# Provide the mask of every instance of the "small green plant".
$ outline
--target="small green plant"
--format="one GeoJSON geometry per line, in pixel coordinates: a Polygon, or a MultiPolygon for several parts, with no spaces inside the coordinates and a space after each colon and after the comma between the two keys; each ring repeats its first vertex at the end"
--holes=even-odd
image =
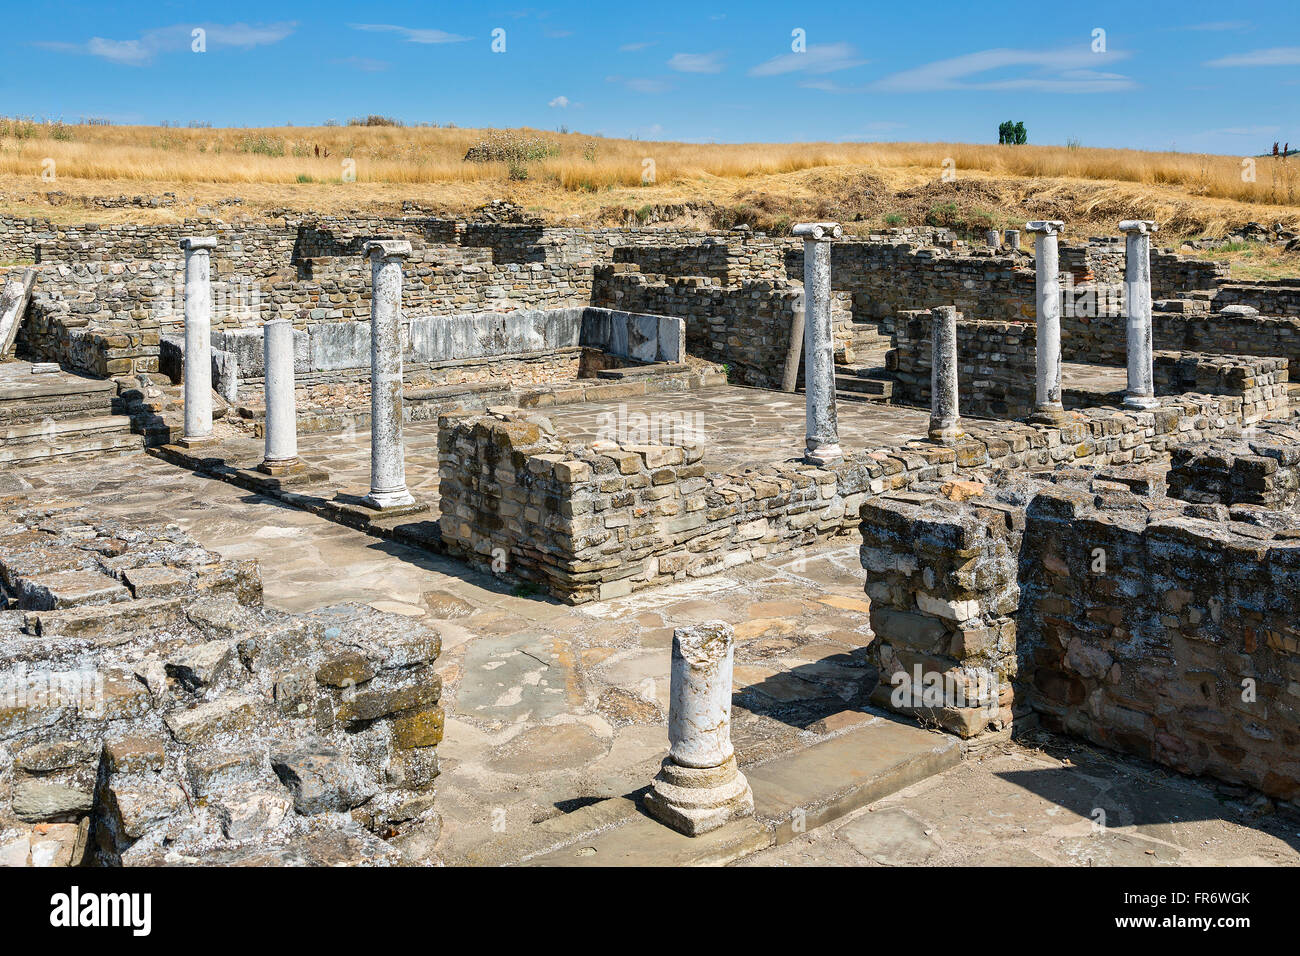
{"type": "Polygon", "coordinates": [[[884,221],[887,226],[894,227],[901,225],[905,222],[905,218],[902,214],[896,213],[890,213],[884,216],[884,221]]]}
{"type": "Polygon", "coordinates": [[[297,175],[296,180],[299,183],[310,183],[314,182],[314,178],[310,174],[301,173],[297,175]]]}
{"type": "Polygon", "coordinates": [[[285,143],[280,139],[263,134],[247,134],[238,141],[237,148],[239,152],[276,157],[281,157],[285,155],[285,143]]]}
{"type": "Polygon", "coordinates": [[[531,137],[508,131],[490,130],[485,138],[471,146],[464,156],[464,161],[484,163],[489,162],[512,162],[521,163],[544,160],[560,154],[560,148],[558,144],[540,137],[531,137]]]}
{"type": "Polygon", "coordinates": [[[527,166],[520,162],[513,162],[509,165],[508,172],[508,178],[512,181],[526,181],[529,176],[527,166]]]}

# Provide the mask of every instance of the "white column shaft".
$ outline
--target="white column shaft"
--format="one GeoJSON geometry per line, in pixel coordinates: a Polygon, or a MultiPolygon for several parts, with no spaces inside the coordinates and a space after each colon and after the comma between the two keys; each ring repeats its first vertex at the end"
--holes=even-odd
{"type": "Polygon", "coordinates": [[[1063,412],[1061,378],[1061,292],[1059,278],[1058,238],[1055,233],[1036,233],[1036,305],[1037,327],[1036,372],[1036,412],[1063,412]]]}
{"type": "Polygon", "coordinates": [[[297,460],[296,418],[294,364],[294,339],[292,322],[286,318],[267,322],[264,326],[264,370],[266,414],[265,423],[265,458],[268,465],[292,463],[297,460]]]}
{"type": "Polygon", "coordinates": [[[184,344],[184,439],[211,438],[213,430],[213,408],[211,386],[211,315],[212,301],[210,277],[210,257],[208,248],[185,247],[184,344]]]}
{"type": "Polygon", "coordinates": [[[402,257],[372,247],[370,251],[372,270],[371,335],[371,478],[370,503],[378,507],[389,507],[412,504],[413,500],[406,487],[403,439],[403,375],[401,329],[402,257]]]}
{"type": "Polygon", "coordinates": [[[1127,343],[1127,387],[1124,406],[1134,409],[1145,409],[1159,405],[1154,393],[1153,345],[1150,254],[1150,233],[1155,230],[1155,222],[1136,220],[1122,222],[1119,227],[1126,235],[1125,301],[1127,343]]]}
{"type": "Polygon", "coordinates": [[[669,723],[670,757],[676,765],[692,768],[720,767],[733,755],[730,737],[730,718],[733,675],[734,637],[732,628],[719,622],[676,629],[674,634],[671,663],[669,723]]]}

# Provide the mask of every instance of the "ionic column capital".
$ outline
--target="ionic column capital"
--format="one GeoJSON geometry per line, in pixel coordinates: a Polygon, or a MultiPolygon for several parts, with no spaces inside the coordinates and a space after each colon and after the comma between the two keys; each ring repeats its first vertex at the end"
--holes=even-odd
{"type": "Polygon", "coordinates": [[[1031,233],[1049,235],[1058,235],[1064,226],[1064,221],[1052,221],[1031,221],[1026,223],[1025,230],[1031,233]]]}
{"type": "Polygon", "coordinates": [[[179,247],[186,252],[194,252],[211,250],[217,247],[218,241],[216,237],[208,236],[210,237],[187,237],[180,240],[179,247]]]}
{"type": "Polygon", "coordinates": [[[412,247],[410,241],[400,240],[370,240],[363,245],[363,254],[372,257],[380,256],[385,259],[404,258],[412,254],[412,247]]]}
{"type": "Polygon", "coordinates": [[[1123,220],[1118,225],[1119,230],[1124,233],[1152,234],[1158,231],[1158,227],[1156,222],[1151,220],[1123,220]]]}
{"type": "Polygon", "coordinates": [[[806,223],[796,224],[792,229],[792,234],[807,241],[826,242],[842,238],[843,233],[842,226],[835,222],[822,222],[820,223],[806,223]]]}

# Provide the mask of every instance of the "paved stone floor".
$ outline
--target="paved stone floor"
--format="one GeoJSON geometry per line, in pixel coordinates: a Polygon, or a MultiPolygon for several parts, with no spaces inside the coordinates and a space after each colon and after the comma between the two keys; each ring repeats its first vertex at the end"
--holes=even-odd
{"type": "MultiPolygon", "coordinates": [[[[712,470],[727,470],[740,466],[788,460],[802,455],[806,432],[805,401],[802,393],[792,394],[761,389],[721,386],[688,392],[660,393],[623,402],[587,403],[545,409],[562,436],[588,440],[602,437],[602,430],[612,427],[624,430],[613,437],[621,441],[623,432],[635,443],[637,429],[648,429],[651,444],[658,434],[671,435],[674,429],[687,425],[702,431],[706,449],[705,464],[712,470]]],[[[836,403],[840,440],[845,449],[860,450],[895,446],[927,435],[929,412],[911,408],[848,401],[836,403]]]]}
{"type": "MultiPolygon", "coordinates": [[[[615,431],[614,438],[634,443],[681,442],[689,429],[702,436],[706,449],[704,463],[713,472],[792,459],[802,453],[805,440],[805,409],[803,395],[731,386],[721,386],[697,390],[641,396],[622,402],[584,403],[540,409],[554,424],[561,438],[591,441],[615,431]]],[[[843,402],[838,407],[841,443],[850,450],[891,447],[926,436],[929,412],[903,407],[843,402]]],[[[369,429],[349,427],[337,432],[301,435],[299,439],[300,458],[328,472],[332,487],[359,490],[363,495],[369,486],[370,452],[369,429]]],[[[408,487],[419,500],[432,504],[438,497],[437,421],[408,423],[404,427],[408,487]]],[[[233,436],[229,430],[223,432],[222,453],[252,468],[262,459],[262,440],[233,436]]]]}
{"type": "Polygon", "coordinates": [[[1123,367],[1106,366],[1064,362],[1062,366],[1062,385],[1064,389],[1103,393],[1122,391],[1127,388],[1127,370],[1123,367]]]}
{"type": "MultiPolygon", "coordinates": [[[[478,846],[602,798],[632,792],[651,780],[667,747],[665,716],[671,629],[684,623],[721,618],[735,625],[738,646],[733,740],[744,766],[819,741],[822,720],[860,705],[873,677],[864,660],[870,636],[856,544],[846,537],[793,557],[737,567],[721,575],[578,608],[513,593],[497,580],[450,561],[370,536],[141,455],[92,465],[51,465],[0,474],[0,494],[22,491],[48,499],[72,497],[124,518],[154,521],[164,516],[225,557],[260,559],[268,604],[292,612],[353,600],[390,612],[436,620],[445,642],[440,663],[447,719],[437,800],[443,823],[400,839],[408,855],[454,862],[478,846]]],[[[1121,758],[1071,757],[1074,767],[1010,744],[1007,752],[968,763],[879,803],[876,809],[757,856],[756,863],[956,862],[1007,861],[1083,864],[1104,845],[1106,862],[1295,862],[1297,821],[1281,836],[1216,799],[1213,787],[1169,776],[1121,758]],[[1091,839],[1089,813],[1098,804],[1112,816],[1105,845],[1091,839]]]]}
{"type": "Polygon", "coordinates": [[[1300,816],[1270,813],[1241,800],[1236,789],[1182,777],[1154,765],[1044,734],[1041,749],[1012,742],[966,758],[959,766],[927,779],[783,845],[759,852],[740,862],[750,866],[1223,866],[1295,866],[1300,864],[1300,816]]]}

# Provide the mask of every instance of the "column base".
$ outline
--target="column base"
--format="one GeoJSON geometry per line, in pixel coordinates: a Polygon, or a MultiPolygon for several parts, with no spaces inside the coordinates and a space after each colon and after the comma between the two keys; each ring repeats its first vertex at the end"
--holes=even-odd
{"type": "Polygon", "coordinates": [[[216,444],[217,440],[215,436],[209,435],[193,437],[189,436],[184,436],[177,440],[176,444],[184,448],[191,448],[208,446],[216,444]]]}
{"type": "Polygon", "coordinates": [[[650,815],[671,828],[688,836],[698,836],[718,828],[733,820],[752,815],[754,808],[752,791],[744,775],[740,773],[733,754],[722,766],[702,769],[682,767],[666,757],[651,789],[643,798],[643,806],[650,815]]]}
{"type": "Polygon", "coordinates": [[[377,492],[372,490],[362,501],[363,505],[379,510],[386,510],[411,506],[415,504],[415,500],[408,490],[404,488],[398,491],[386,492],[377,492]]]}
{"type": "Polygon", "coordinates": [[[829,444],[820,444],[809,441],[806,445],[803,461],[817,465],[826,465],[843,460],[844,456],[841,446],[837,443],[829,444]]]}
{"type": "Polygon", "coordinates": [[[257,471],[276,477],[288,476],[302,471],[305,466],[299,458],[295,457],[291,459],[283,459],[275,460],[267,459],[257,466],[257,471]]]}
{"type": "Polygon", "coordinates": [[[1160,400],[1152,396],[1126,396],[1123,403],[1124,408],[1134,410],[1148,410],[1160,406],[1160,400]]]}
{"type": "Polygon", "coordinates": [[[928,432],[928,440],[942,444],[952,444],[965,437],[965,433],[959,424],[938,426],[931,426],[928,432]]]}
{"type": "Polygon", "coordinates": [[[1030,423],[1053,425],[1063,424],[1069,420],[1069,414],[1060,406],[1048,406],[1035,409],[1025,420],[1030,423]]]}

